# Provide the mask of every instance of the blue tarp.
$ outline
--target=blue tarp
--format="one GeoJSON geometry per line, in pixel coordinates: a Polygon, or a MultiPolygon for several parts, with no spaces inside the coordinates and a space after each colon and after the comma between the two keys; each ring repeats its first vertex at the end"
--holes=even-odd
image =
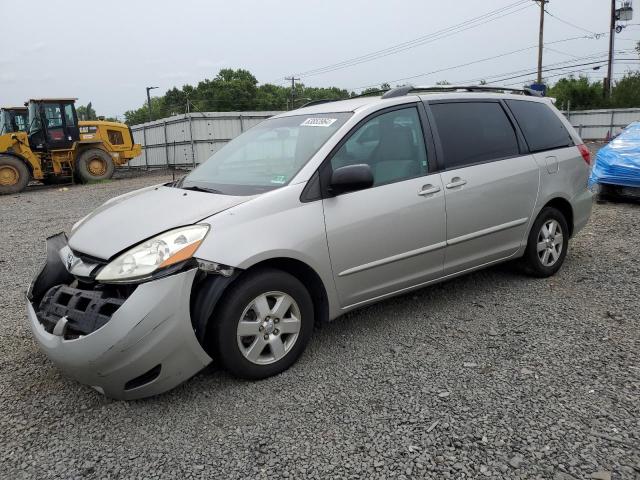
{"type": "Polygon", "coordinates": [[[596,161],[591,174],[589,181],[590,186],[597,183],[604,184],[610,184],[631,187],[640,187],[640,122],[634,122],[628,126],[613,140],[599,151],[596,157],[596,161]]]}

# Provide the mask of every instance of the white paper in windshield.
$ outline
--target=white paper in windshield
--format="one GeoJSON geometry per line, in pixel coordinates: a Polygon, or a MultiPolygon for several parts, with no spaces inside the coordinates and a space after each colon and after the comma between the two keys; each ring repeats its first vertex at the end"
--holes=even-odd
{"type": "Polygon", "coordinates": [[[318,117],[312,117],[306,119],[300,126],[323,127],[328,127],[338,120],[334,118],[318,117]]]}

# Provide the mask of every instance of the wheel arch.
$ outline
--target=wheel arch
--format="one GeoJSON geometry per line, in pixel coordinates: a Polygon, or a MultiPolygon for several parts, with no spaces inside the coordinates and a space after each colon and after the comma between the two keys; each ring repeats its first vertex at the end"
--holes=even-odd
{"type": "Polygon", "coordinates": [[[307,289],[312,299],[314,306],[314,318],[318,324],[329,320],[329,302],[327,292],[324,284],[320,276],[311,266],[300,260],[288,257],[276,257],[258,262],[245,271],[253,271],[260,268],[272,268],[284,271],[298,279],[307,289]]]}
{"type": "Polygon", "coordinates": [[[565,218],[567,222],[569,229],[569,237],[573,236],[574,226],[574,215],[573,208],[570,202],[566,199],[562,197],[555,197],[548,201],[542,208],[549,207],[555,208],[561,212],[565,218]]]}
{"type": "Polygon", "coordinates": [[[76,159],[82,154],[88,150],[94,149],[98,149],[103,151],[109,154],[109,152],[105,147],[102,141],[96,140],[90,141],[80,141],[76,143],[76,159]]]}
{"type": "Polygon", "coordinates": [[[34,174],[34,169],[32,164],[24,157],[14,152],[10,152],[6,151],[7,152],[1,152],[0,155],[12,157],[17,159],[23,162],[26,166],[32,178],[33,178],[34,174]]]}
{"type": "Polygon", "coordinates": [[[226,277],[219,275],[210,275],[194,285],[191,297],[191,311],[192,323],[198,340],[206,351],[210,352],[208,341],[208,334],[211,318],[215,316],[216,310],[225,291],[237,281],[248,273],[264,268],[276,269],[288,273],[298,279],[307,289],[312,299],[314,311],[314,320],[317,325],[329,320],[329,302],[327,292],[319,274],[314,269],[304,262],[290,257],[276,257],[260,261],[242,270],[236,270],[232,276],[226,277]]]}

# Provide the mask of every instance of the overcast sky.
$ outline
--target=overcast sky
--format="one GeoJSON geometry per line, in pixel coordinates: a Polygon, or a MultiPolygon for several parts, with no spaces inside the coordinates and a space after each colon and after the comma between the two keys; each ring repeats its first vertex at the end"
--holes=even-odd
{"type": "MultiPolygon", "coordinates": [[[[122,116],[123,112],[143,105],[146,86],[159,86],[153,93],[160,94],[169,88],[214,77],[221,67],[249,69],[261,83],[279,83],[289,74],[305,72],[414,40],[495,10],[515,4],[516,0],[438,2],[431,0],[322,0],[172,1],[112,0],[103,3],[72,1],[31,0],[26,3],[1,1],[0,17],[14,21],[4,22],[0,58],[0,104],[19,104],[34,96],[77,96],[81,105],[91,101],[99,115],[122,116]]],[[[401,52],[318,75],[301,76],[304,84],[355,89],[454,66],[537,45],[539,10],[531,0],[502,13],[516,12],[471,29],[457,28],[454,34],[401,52]]],[[[548,12],[587,31],[566,24],[553,17],[546,17],[545,43],[608,30],[609,2],[605,0],[550,0],[548,12]]],[[[432,84],[443,79],[453,82],[536,68],[537,50],[532,48],[519,53],[409,80],[414,84],[432,84]]],[[[606,52],[609,40],[605,37],[596,40],[584,38],[551,45],[545,53],[545,65],[570,60],[586,56],[606,52]]],[[[616,49],[630,49],[640,38],[640,26],[630,26],[616,37],[616,49]]],[[[620,75],[630,66],[620,65],[615,69],[620,75]]],[[[634,23],[640,23],[640,11],[636,11],[634,23]]],[[[603,70],[590,74],[601,79],[603,70]]]]}

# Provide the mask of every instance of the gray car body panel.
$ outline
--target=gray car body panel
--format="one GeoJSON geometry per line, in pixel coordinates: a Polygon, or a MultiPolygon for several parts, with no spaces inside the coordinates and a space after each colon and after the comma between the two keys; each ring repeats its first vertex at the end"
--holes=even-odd
{"type": "Polygon", "coordinates": [[[196,257],[246,270],[262,261],[281,258],[297,260],[304,263],[313,269],[321,279],[327,294],[333,318],[340,313],[326,239],[323,217],[322,203],[318,201],[305,203],[299,200],[305,185],[298,183],[269,192],[235,207],[201,221],[211,226],[211,230],[196,253],[196,257]]]}
{"type": "Polygon", "coordinates": [[[69,245],[71,249],[91,256],[107,260],[122,251],[148,238],[173,228],[195,223],[204,218],[246,201],[252,197],[242,196],[217,195],[204,192],[182,190],[161,185],[144,189],[106,203],[87,216],[71,234],[69,238],[69,245]]]}
{"type": "MultiPolygon", "coordinates": [[[[351,116],[285,186],[257,196],[235,197],[157,186],[133,192],[106,203],[75,226],[68,245],[74,250],[106,260],[143,240],[175,227],[197,222],[210,224],[210,230],[195,254],[197,258],[246,270],[264,262],[285,259],[303,263],[317,273],[326,291],[330,320],[349,310],[522,255],[525,249],[530,228],[542,208],[552,200],[563,199],[572,205],[574,234],[588,222],[593,198],[586,187],[589,170],[576,146],[446,171],[432,172],[424,176],[324,199],[304,202],[300,198],[308,181],[342,139],[364,119],[384,108],[450,98],[507,98],[548,103],[548,99],[489,93],[439,93],[388,98],[368,97],[316,105],[280,114],[310,116],[320,113],[353,112],[351,116]],[[468,181],[462,188],[445,188],[457,176],[468,181]],[[418,195],[427,185],[441,188],[431,195],[418,195]]],[[[43,350],[64,370],[82,382],[101,387],[105,393],[118,398],[138,398],[169,389],[211,361],[196,340],[190,320],[189,303],[195,271],[191,270],[140,285],[107,325],[80,340],[66,342],[41,330],[32,305],[28,305],[32,328],[43,350]],[[124,382],[158,362],[171,362],[166,377],[128,393],[121,390],[124,382]]],[[[577,144],[582,143],[569,123],[555,109],[577,144]]]]}

